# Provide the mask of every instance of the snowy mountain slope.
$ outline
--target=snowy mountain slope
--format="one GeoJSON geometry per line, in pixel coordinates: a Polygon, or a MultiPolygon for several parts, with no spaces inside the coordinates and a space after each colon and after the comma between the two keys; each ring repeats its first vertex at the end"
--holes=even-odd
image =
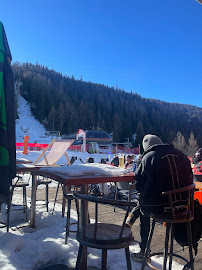
{"type": "Polygon", "coordinates": [[[52,139],[52,137],[46,135],[46,131],[44,127],[39,121],[35,119],[31,112],[30,107],[27,101],[20,95],[18,97],[18,105],[17,112],[19,117],[20,118],[16,120],[16,142],[22,142],[24,141],[24,137],[27,133],[29,136],[29,142],[32,143],[36,142],[39,143],[49,143],[52,139]]]}

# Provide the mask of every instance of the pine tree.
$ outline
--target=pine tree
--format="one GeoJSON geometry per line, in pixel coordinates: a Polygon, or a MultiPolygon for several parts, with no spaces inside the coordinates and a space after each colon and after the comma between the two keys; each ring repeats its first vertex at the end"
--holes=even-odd
{"type": "Polygon", "coordinates": [[[136,146],[141,145],[142,141],[143,138],[145,134],[142,122],[140,120],[137,125],[136,131],[135,134],[136,132],[136,137],[135,144],[136,146]]]}
{"type": "Polygon", "coordinates": [[[177,135],[174,140],[173,143],[174,147],[178,149],[184,153],[186,154],[187,150],[187,145],[185,139],[185,137],[181,134],[182,133],[178,131],[177,134],[177,135]]]}
{"type": "Polygon", "coordinates": [[[193,157],[193,156],[199,147],[197,143],[197,141],[194,136],[193,132],[191,132],[188,142],[187,149],[187,154],[189,157],[193,157]]]}

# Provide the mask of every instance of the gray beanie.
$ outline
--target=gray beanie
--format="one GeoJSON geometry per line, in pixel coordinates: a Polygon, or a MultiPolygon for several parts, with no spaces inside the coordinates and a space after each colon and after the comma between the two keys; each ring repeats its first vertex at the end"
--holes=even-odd
{"type": "Polygon", "coordinates": [[[150,146],[155,145],[163,144],[163,143],[159,137],[155,135],[154,135],[149,134],[145,135],[143,139],[142,144],[144,151],[146,151],[150,146]]]}

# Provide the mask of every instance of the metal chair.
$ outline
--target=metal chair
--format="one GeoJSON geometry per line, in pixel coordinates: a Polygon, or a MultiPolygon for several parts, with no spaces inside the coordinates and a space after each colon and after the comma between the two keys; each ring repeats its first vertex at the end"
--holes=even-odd
{"type": "Polygon", "coordinates": [[[189,251],[190,261],[188,262],[184,257],[179,257],[187,262],[183,269],[189,269],[185,267],[189,265],[190,269],[194,270],[194,262],[192,249],[192,245],[191,226],[190,222],[194,217],[194,194],[195,184],[182,188],[170,191],[164,192],[162,194],[168,197],[169,204],[168,207],[164,207],[164,214],[160,215],[150,214],[151,218],[153,218],[152,225],[149,236],[145,253],[144,261],[143,261],[141,270],[144,270],[147,262],[148,262],[148,265],[154,269],[156,269],[150,262],[150,258],[155,255],[164,255],[163,261],[162,270],[166,270],[167,259],[169,256],[169,270],[173,269],[172,268],[172,257],[177,255],[173,253],[173,224],[178,223],[186,223],[189,251]],[[166,229],[165,242],[164,253],[161,252],[157,253],[150,253],[150,246],[155,226],[156,222],[166,222],[166,229]],[[168,252],[169,242],[169,236],[170,238],[170,252],[168,252]]]}
{"type": "Polygon", "coordinates": [[[72,230],[71,231],[70,226],[78,223],[79,222],[74,222],[70,223],[70,218],[71,208],[71,204],[72,200],[75,200],[73,196],[74,191],[70,191],[66,193],[64,191],[63,195],[67,202],[67,216],[66,223],[65,232],[66,230],[65,239],[65,246],[67,243],[67,239],[69,235],[70,232],[76,233],[78,231],[76,230],[72,230]]]}
{"type": "Polygon", "coordinates": [[[10,210],[10,195],[8,196],[3,195],[5,194],[0,193],[0,213],[1,211],[1,205],[5,203],[7,204],[7,218],[6,222],[0,222],[1,226],[0,224],[0,228],[4,228],[7,227],[7,232],[9,232],[9,226],[10,210]]]}
{"type": "MultiPolygon", "coordinates": [[[[136,199],[138,199],[138,191],[136,189],[136,184],[127,182],[116,182],[115,199],[116,201],[119,197],[124,198],[125,198],[129,201],[131,201],[132,197],[132,195],[136,195],[135,198],[136,199]]],[[[115,211],[115,205],[114,207],[114,213],[115,211]]]]}
{"type": "Polygon", "coordinates": [[[6,227],[7,227],[7,232],[9,232],[10,220],[10,211],[14,211],[23,210],[23,213],[24,211],[26,217],[26,221],[28,221],[27,201],[26,191],[26,187],[30,184],[28,182],[23,180],[22,177],[18,176],[17,176],[12,180],[12,184],[10,188],[9,196],[7,197],[2,194],[0,194],[0,207],[1,205],[1,204],[6,203],[7,205],[6,214],[7,212],[7,221],[5,222],[0,222],[2,224],[1,228],[6,227]],[[12,199],[15,187],[16,188],[22,188],[23,192],[23,201],[22,205],[17,205],[12,203],[12,199]],[[14,179],[17,178],[17,180],[14,179]],[[21,208],[18,207],[20,206],[21,208]]]}
{"type": "Polygon", "coordinates": [[[87,254],[87,247],[102,249],[102,253],[101,270],[107,270],[107,250],[112,249],[119,249],[124,248],[126,257],[127,266],[127,270],[132,270],[130,258],[129,247],[134,240],[131,229],[125,226],[125,223],[130,209],[128,208],[137,206],[137,202],[133,202],[114,200],[106,198],[102,198],[85,195],[84,194],[74,193],[73,195],[76,200],[76,204],[78,217],[78,226],[76,239],[80,244],[75,270],[79,270],[83,259],[83,254],[87,254]],[[122,225],[103,223],[98,223],[98,204],[118,205],[117,206],[127,207],[126,213],[123,221],[122,225]],[[90,202],[95,203],[95,210],[94,223],[89,223],[88,220],[86,204],[86,203],[90,202]],[[80,211],[78,201],[81,201],[81,213],[80,211]]]}
{"type": "Polygon", "coordinates": [[[44,205],[46,205],[46,209],[48,213],[49,196],[48,198],[48,186],[52,181],[52,180],[44,178],[42,179],[38,178],[36,182],[36,188],[40,185],[45,185],[46,191],[46,197],[44,201],[45,201],[44,205]]]}
{"type": "Polygon", "coordinates": [[[29,186],[29,182],[25,181],[22,177],[18,176],[15,176],[18,178],[17,181],[12,183],[11,190],[11,204],[10,211],[14,210],[15,211],[19,210],[23,210],[24,214],[25,212],[26,217],[26,221],[28,221],[28,215],[27,206],[27,202],[26,187],[29,186]],[[22,188],[23,194],[23,204],[20,206],[23,208],[19,209],[20,208],[15,209],[15,205],[16,206],[18,207],[19,206],[12,203],[12,199],[15,187],[16,188],[22,188]]]}

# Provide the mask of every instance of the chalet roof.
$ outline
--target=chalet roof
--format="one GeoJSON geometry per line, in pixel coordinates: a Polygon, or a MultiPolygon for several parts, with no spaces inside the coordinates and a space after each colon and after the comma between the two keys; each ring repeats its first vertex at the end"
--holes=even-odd
{"type": "Polygon", "coordinates": [[[103,139],[107,139],[111,140],[112,139],[110,135],[105,131],[99,131],[89,130],[84,131],[86,132],[86,139],[91,138],[103,139]]]}

